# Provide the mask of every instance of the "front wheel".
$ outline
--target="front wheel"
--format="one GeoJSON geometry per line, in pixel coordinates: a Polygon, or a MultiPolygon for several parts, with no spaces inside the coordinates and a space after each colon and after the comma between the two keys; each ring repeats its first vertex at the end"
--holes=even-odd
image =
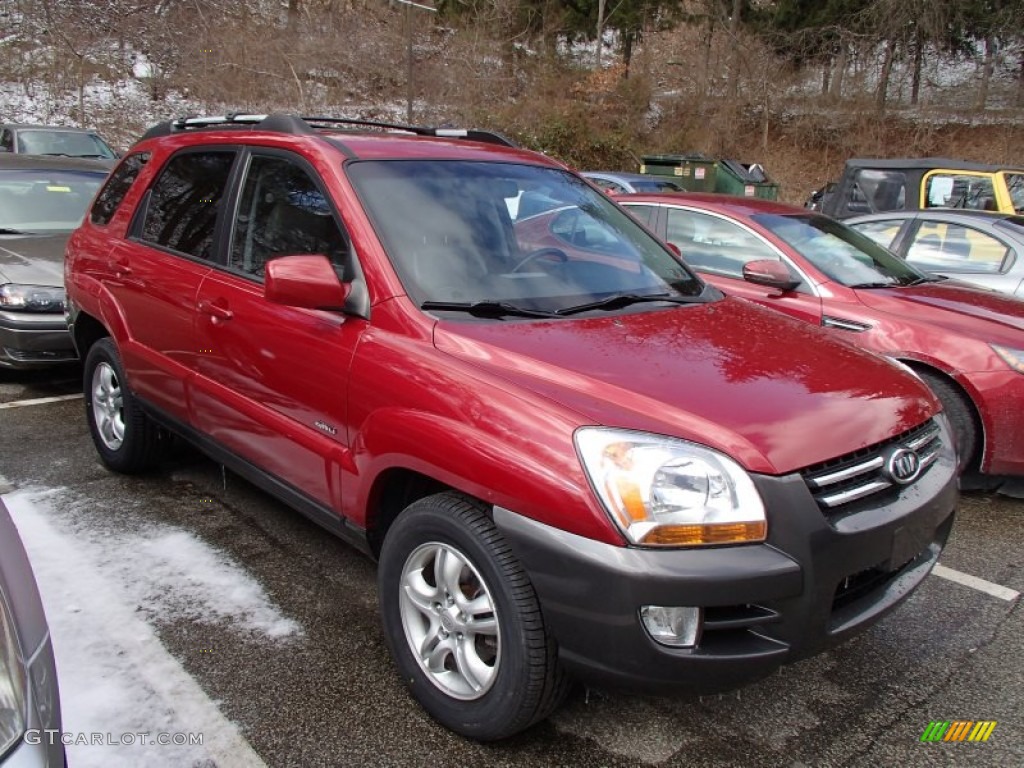
{"type": "Polygon", "coordinates": [[[161,448],[157,428],[141,408],[128,388],[121,360],[114,342],[109,338],[102,338],[90,348],[85,360],[83,380],[87,421],[94,444],[101,459],[109,468],[122,473],[135,473],[149,468],[158,460],[161,448]]]}
{"type": "Polygon", "coordinates": [[[919,374],[941,403],[950,423],[957,452],[960,472],[970,471],[975,468],[980,450],[980,431],[975,418],[972,406],[960,389],[944,377],[922,370],[919,374]]]}
{"type": "Polygon", "coordinates": [[[479,503],[454,493],[442,493],[416,501],[401,514],[386,535],[380,558],[379,599],[386,640],[405,684],[428,713],[446,727],[466,737],[486,742],[508,737],[549,715],[565,696],[569,681],[557,662],[555,646],[546,629],[535,592],[528,577],[479,503]]]}

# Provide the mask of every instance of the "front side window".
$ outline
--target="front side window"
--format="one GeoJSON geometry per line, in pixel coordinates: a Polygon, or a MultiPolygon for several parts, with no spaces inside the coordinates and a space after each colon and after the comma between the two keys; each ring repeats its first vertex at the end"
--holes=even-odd
{"type": "Polygon", "coordinates": [[[932,220],[923,220],[914,236],[907,252],[908,261],[927,271],[994,274],[1001,271],[1012,251],[1003,243],[990,235],[972,227],[932,220]]]}
{"type": "Polygon", "coordinates": [[[850,198],[848,202],[848,210],[852,212],[881,212],[893,210],[903,210],[906,206],[906,175],[901,171],[863,169],[857,171],[853,185],[850,190],[850,198]]]}
{"type": "Polygon", "coordinates": [[[925,208],[940,207],[979,210],[997,210],[997,206],[993,181],[990,175],[935,173],[926,177],[924,190],[925,208]]]}
{"type": "Polygon", "coordinates": [[[434,302],[464,303],[499,302],[547,313],[580,309],[581,305],[624,294],[705,300],[705,285],[631,217],[580,178],[560,169],[495,162],[397,160],[351,162],[347,167],[355,187],[407,292],[417,303],[434,302]],[[543,200],[543,205],[526,205],[530,200],[543,200]]]}
{"type": "Polygon", "coordinates": [[[21,233],[50,233],[71,231],[80,224],[94,195],[106,177],[105,172],[41,169],[2,169],[0,173],[0,232],[21,233]]]}
{"type": "Polygon", "coordinates": [[[859,232],[835,220],[819,215],[795,215],[759,214],[752,217],[761,225],[774,233],[830,279],[848,287],[861,288],[874,288],[914,284],[931,280],[927,276],[859,232]]]}
{"type": "Polygon", "coordinates": [[[151,156],[148,152],[130,154],[110,176],[95,201],[90,213],[90,219],[94,224],[106,225],[111,219],[140,172],[151,156]]]}
{"type": "Polygon", "coordinates": [[[780,260],[778,253],[762,240],[738,224],[722,217],[689,210],[669,208],[667,212],[666,240],[678,247],[684,260],[697,270],[741,279],[744,265],[750,261],[767,259],[780,260]]]}
{"type": "Polygon", "coordinates": [[[14,141],[13,132],[9,129],[4,129],[0,134],[0,151],[10,152],[14,152],[14,141]]]}
{"type": "Polygon", "coordinates": [[[339,267],[344,268],[348,251],[347,242],[334,218],[330,204],[319,186],[306,170],[293,161],[279,157],[255,156],[249,165],[237,213],[228,266],[232,269],[262,279],[266,262],[278,256],[304,254],[323,254],[339,267]]]}
{"type": "Polygon", "coordinates": [[[142,239],[153,244],[207,261],[213,257],[213,240],[216,221],[236,152],[219,150],[178,154],[169,161],[151,188],[141,233],[142,239]]]}

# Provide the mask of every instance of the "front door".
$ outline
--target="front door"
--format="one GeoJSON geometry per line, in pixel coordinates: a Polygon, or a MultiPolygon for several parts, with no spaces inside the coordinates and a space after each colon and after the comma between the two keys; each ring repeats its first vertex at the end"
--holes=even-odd
{"type": "Polygon", "coordinates": [[[193,393],[194,413],[199,429],[228,449],[322,505],[340,509],[340,467],[348,448],[345,428],[348,370],[366,322],[337,312],[287,307],[266,302],[263,291],[264,267],[269,260],[284,255],[325,254],[343,275],[354,255],[320,179],[308,164],[291,154],[267,151],[251,155],[242,183],[225,267],[213,271],[201,284],[197,299],[198,375],[193,393]]]}

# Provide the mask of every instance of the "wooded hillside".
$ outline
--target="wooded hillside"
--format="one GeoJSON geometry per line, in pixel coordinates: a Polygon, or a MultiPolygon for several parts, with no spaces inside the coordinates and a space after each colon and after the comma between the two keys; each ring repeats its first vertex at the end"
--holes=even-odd
{"type": "Polygon", "coordinates": [[[641,153],[700,151],[765,163],[789,200],[798,200],[852,155],[944,154],[991,162],[1024,163],[1024,0],[449,0],[74,0],[0,0],[0,118],[93,125],[124,147],[152,120],[193,112],[288,110],[470,125],[500,130],[579,167],[634,168],[641,153]]]}

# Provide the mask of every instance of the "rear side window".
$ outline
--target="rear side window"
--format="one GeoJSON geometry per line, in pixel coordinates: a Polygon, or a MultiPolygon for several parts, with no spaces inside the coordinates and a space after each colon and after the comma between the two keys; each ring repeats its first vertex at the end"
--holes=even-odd
{"type": "Polygon", "coordinates": [[[104,225],[108,224],[141,170],[150,158],[150,153],[142,152],[129,155],[110,176],[97,197],[90,212],[90,221],[95,224],[104,225]]]}
{"type": "Polygon", "coordinates": [[[181,153],[170,160],[152,187],[141,231],[141,239],[164,248],[205,260],[212,259],[214,229],[236,153],[228,150],[181,153]]]}
{"type": "Polygon", "coordinates": [[[893,210],[903,210],[906,206],[906,176],[900,171],[865,169],[857,172],[854,185],[849,191],[848,210],[852,212],[881,212],[893,210]]]}
{"type": "Polygon", "coordinates": [[[925,184],[925,208],[944,207],[978,210],[997,210],[995,193],[992,176],[969,174],[951,174],[937,173],[927,177],[925,184]]]}

